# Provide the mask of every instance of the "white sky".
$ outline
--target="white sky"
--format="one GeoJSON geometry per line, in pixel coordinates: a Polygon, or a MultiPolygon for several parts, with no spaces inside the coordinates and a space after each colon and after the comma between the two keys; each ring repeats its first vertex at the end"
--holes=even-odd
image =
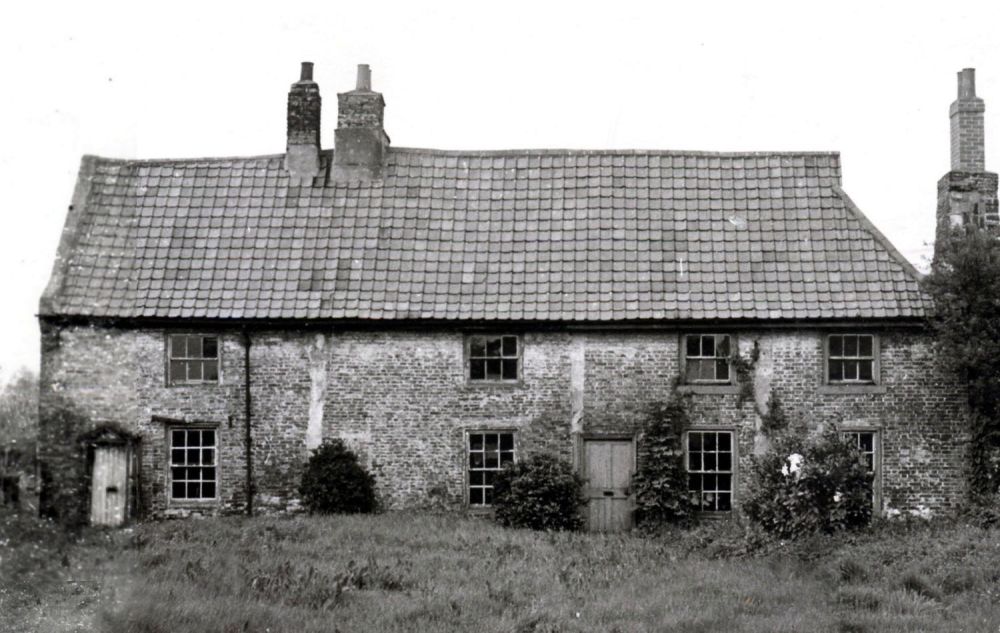
{"type": "Polygon", "coordinates": [[[724,151],[840,150],[846,190],[875,224],[919,267],[933,235],[937,180],[949,169],[948,108],[956,94],[956,72],[964,67],[977,67],[977,91],[986,100],[987,169],[1000,170],[1000,144],[992,131],[1000,126],[1000,14],[996,2],[843,2],[811,5],[805,2],[470,2],[283,2],[194,2],[144,3],[130,2],[10,3],[0,24],[0,167],[0,261],[5,308],[0,315],[0,378],[21,366],[38,367],[37,299],[46,285],[82,153],[133,158],[274,154],[284,150],[286,94],[303,60],[313,60],[324,101],[323,147],[332,146],[337,92],[353,89],[356,63],[372,65],[374,87],[387,99],[386,128],[394,145],[448,149],[571,148],[629,148],[724,151]]]}

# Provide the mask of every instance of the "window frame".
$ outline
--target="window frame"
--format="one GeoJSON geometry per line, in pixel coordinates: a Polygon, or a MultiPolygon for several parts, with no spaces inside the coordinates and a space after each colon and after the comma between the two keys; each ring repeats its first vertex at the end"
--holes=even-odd
{"type": "MultiPolygon", "coordinates": [[[[168,505],[173,506],[181,506],[215,504],[221,499],[221,461],[220,457],[221,449],[221,438],[218,426],[200,424],[198,425],[174,425],[166,427],[166,493],[168,505]],[[212,431],[214,435],[214,446],[211,447],[214,452],[214,465],[208,466],[201,464],[194,466],[188,466],[187,464],[175,465],[173,460],[174,440],[173,433],[180,430],[186,434],[192,431],[212,431]],[[195,498],[187,497],[174,497],[173,491],[174,475],[174,468],[214,468],[214,482],[215,495],[211,497],[199,497],[195,498]]],[[[197,481],[203,484],[212,480],[200,478],[196,480],[188,479],[181,480],[187,482],[197,481]]],[[[200,443],[198,449],[203,450],[208,447],[200,443]]],[[[187,448],[187,436],[184,443],[187,448]]]]}
{"type": "Polygon", "coordinates": [[[880,516],[882,505],[882,434],[881,429],[875,427],[865,426],[851,427],[853,426],[841,426],[838,431],[842,439],[846,440],[848,435],[858,435],[864,433],[870,433],[873,437],[872,443],[873,449],[873,461],[872,504],[873,516],[880,516]]]}
{"type": "MultiPolygon", "coordinates": [[[[715,394],[730,394],[738,392],[739,386],[734,376],[734,369],[732,361],[733,354],[738,352],[738,338],[735,333],[722,331],[682,332],[679,337],[679,373],[677,389],[682,393],[715,394]],[[688,338],[694,336],[702,337],[707,336],[720,337],[724,336],[729,338],[729,349],[728,362],[729,378],[725,381],[698,381],[688,382],[687,377],[688,364],[687,345],[688,338]]],[[[717,356],[716,359],[723,358],[717,356]]]]}
{"type": "MultiPolygon", "coordinates": [[[[524,338],[520,333],[471,332],[465,335],[463,347],[463,364],[464,384],[471,386],[500,386],[509,385],[513,386],[520,385],[523,379],[523,360],[524,338]],[[513,379],[491,379],[487,378],[479,379],[472,378],[472,361],[476,359],[488,359],[495,358],[501,361],[515,359],[517,364],[517,377],[513,379]],[[500,338],[501,357],[476,356],[472,356],[472,343],[475,338],[489,339],[494,338],[500,338]],[[504,337],[512,337],[516,339],[517,353],[513,356],[503,356],[503,341],[504,337]]],[[[501,365],[501,377],[502,375],[502,363],[501,365]]]]}
{"type": "MultiPolygon", "coordinates": [[[[493,512],[493,503],[473,504],[471,498],[473,469],[471,465],[471,440],[473,435],[497,435],[498,457],[498,468],[492,469],[483,467],[475,470],[479,472],[499,472],[504,466],[500,464],[499,453],[504,452],[499,449],[501,442],[501,435],[511,435],[511,450],[513,463],[517,463],[519,454],[518,435],[516,429],[504,428],[495,429],[483,428],[466,429],[463,438],[464,442],[462,454],[464,478],[464,491],[463,495],[465,507],[471,512],[493,512]]],[[[488,487],[492,489],[492,484],[475,484],[476,487],[484,490],[488,487]]],[[[485,454],[485,436],[484,439],[484,448],[482,452],[485,454]]]]}
{"type": "MultiPolygon", "coordinates": [[[[694,474],[730,474],[729,492],[730,496],[730,510],[707,510],[699,507],[697,511],[700,516],[724,518],[734,516],[737,507],[739,472],[738,434],[736,429],[732,427],[709,426],[685,429],[682,435],[684,458],[684,466],[685,476],[692,474],[690,468],[690,448],[689,438],[691,433],[728,433],[730,437],[730,448],[731,462],[729,471],[711,471],[699,470],[694,474]]],[[[689,489],[686,481],[686,492],[690,493],[695,492],[689,489]]],[[[698,494],[703,494],[704,490],[700,490],[698,494]]],[[[720,491],[716,487],[716,492],[720,491]]]]}
{"type": "Polygon", "coordinates": [[[194,332],[181,332],[174,331],[165,333],[165,381],[167,387],[177,387],[207,385],[219,385],[223,384],[222,367],[222,336],[214,333],[194,332]],[[187,356],[174,358],[173,353],[173,339],[180,336],[187,337],[199,337],[204,347],[204,339],[213,337],[216,341],[216,355],[214,359],[216,363],[216,379],[212,380],[199,379],[195,380],[187,379],[175,381],[172,377],[171,365],[172,361],[191,362],[202,362],[213,359],[207,356],[199,357],[187,356]]]}
{"type": "Polygon", "coordinates": [[[885,390],[881,378],[881,337],[876,333],[869,331],[838,331],[825,333],[822,337],[822,378],[822,391],[829,393],[846,393],[855,392],[859,393],[876,392],[881,392],[885,390]],[[872,381],[852,380],[830,380],[831,361],[835,359],[853,359],[864,360],[868,357],[858,356],[841,356],[833,357],[830,353],[831,339],[836,336],[870,336],[872,340],[872,381]]]}

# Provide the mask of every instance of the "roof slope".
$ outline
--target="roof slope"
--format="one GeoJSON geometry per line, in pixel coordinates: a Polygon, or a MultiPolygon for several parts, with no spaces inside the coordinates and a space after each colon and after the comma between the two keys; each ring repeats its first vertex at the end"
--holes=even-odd
{"type": "MultiPolygon", "coordinates": [[[[840,167],[837,153],[717,153],[569,150],[466,152],[391,148],[381,182],[336,184],[320,177],[314,187],[289,187],[282,155],[230,159],[127,161],[85,157],[52,279],[41,303],[41,314],[117,317],[356,319],[445,319],[602,321],[677,319],[789,319],[920,318],[931,305],[918,286],[918,275],[840,190],[840,167]]],[[[332,156],[323,152],[324,174],[332,156]]]]}

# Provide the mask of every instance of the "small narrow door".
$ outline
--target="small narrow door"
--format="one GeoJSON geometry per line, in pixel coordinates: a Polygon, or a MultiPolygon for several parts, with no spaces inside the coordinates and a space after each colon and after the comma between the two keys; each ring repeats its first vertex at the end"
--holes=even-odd
{"type": "Polygon", "coordinates": [[[128,451],[125,445],[114,445],[112,446],[98,446],[94,448],[93,469],[91,483],[91,521],[92,525],[119,526],[125,522],[127,505],[128,463],[128,451]]]}
{"type": "Polygon", "coordinates": [[[630,492],[630,484],[634,469],[634,448],[631,440],[586,440],[584,444],[585,452],[585,470],[587,482],[588,508],[588,530],[599,532],[616,532],[629,530],[632,526],[632,500],[630,492]]]}

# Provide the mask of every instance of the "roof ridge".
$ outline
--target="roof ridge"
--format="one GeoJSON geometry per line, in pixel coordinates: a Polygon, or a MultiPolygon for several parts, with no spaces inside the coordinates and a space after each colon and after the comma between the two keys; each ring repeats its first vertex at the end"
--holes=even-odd
{"type": "Polygon", "coordinates": [[[917,282],[921,282],[924,276],[916,268],[867,217],[845,191],[839,185],[831,185],[833,191],[839,195],[847,208],[863,226],[889,253],[917,282]]]}

